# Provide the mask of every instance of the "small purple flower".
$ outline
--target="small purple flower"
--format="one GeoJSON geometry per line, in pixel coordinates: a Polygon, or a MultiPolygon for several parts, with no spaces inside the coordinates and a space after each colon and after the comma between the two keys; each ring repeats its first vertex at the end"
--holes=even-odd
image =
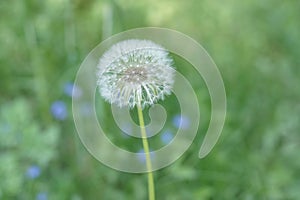
{"type": "Polygon", "coordinates": [[[82,92],[80,88],[74,84],[70,82],[67,82],[64,86],[64,93],[70,97],[78,98],[79,97],[82,95],[82,92]]]}
{"type": "Polygon", "coordinates": [[[179,115],[175,115],[173,119],[173,125],[177,128],[184,129],[188,129],[190,124],[190,119],[187,117],[183,115],[177,114],[179,115]]]}
{"type": "MultiPolygon", "coordinates": [[[[144,149],[141,149],[137,152],[140,154],[137,155],[138,159],[141,163],[146,163],[146,155],[144,151],[144,149]]],[[[150,149],[150,157],[152,161],[154,157],[155,156],[154,152],[153,151],[152,153],[150,149]]]]}
{"type": "Polygon", "coordinates": [[[36,200],[47,200],[48,198],[47,193],[43,192],[39,192],[36,196],[36,200]]]}
{"type": "Polygon", "coordinates": [[[163,144],[169,144],[172,140],[174,136],[173,135],[170,131],[166,130],[168,131],[165,131],[165,132],[161,134],[160,138],[163,144]]]}
{"type": "Polygon", "coordinates": [[[54,118],[59,119],[57,120],[62,120],[66,119],[67,115],[67,109],[66,104],[62,101],[55,101],[51,106],[51,112],[54,118]]]}
{"type": "Polygon", "coordinates": [[[36,165],[32,165],[27,169],[26,174],[26,176],[31,179],[34,179],[40,176],[41,171],[39,167],[36,165]]]}

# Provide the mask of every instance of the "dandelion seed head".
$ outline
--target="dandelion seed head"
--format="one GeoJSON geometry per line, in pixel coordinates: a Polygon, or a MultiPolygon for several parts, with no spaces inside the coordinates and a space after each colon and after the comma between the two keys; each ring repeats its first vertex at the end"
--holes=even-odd
{"type": "Polygon", "coordinates": [[[100,59],[97,68],[97,84],[99,88],[99,92],[106,101],[116,104],[121,107],[126,106],[132,108],[140,102],[143,107],[154,104],[159,100],[170,94],[174,80],[174,70],[172,66],[173,62],[168,53],[163,47],[148,40],[141,40],[134,39],[130,40],[126,40],[113,45],[100,59]]]}

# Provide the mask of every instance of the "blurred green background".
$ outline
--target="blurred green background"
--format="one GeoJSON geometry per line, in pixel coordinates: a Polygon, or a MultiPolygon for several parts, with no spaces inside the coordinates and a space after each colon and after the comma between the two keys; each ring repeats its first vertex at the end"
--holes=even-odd
{"type": "MultiPolygon", "coordinates": [[[[72,88],[75,92],[74,97],[82,92],[73,85],[76,73],[85,56],[100,42],[112,35],[131,28],[150,26],[166,27],[180,31],[192,37],[202,44],[215,61],[223,77],[227,94],[228,107],[226,123],[221,137],[216,146],[209,156],[202,160],[198,160],[198,151],[210,117],[210,102],[205,86],[199,86],[199,100],[202,112],[202,119],[198,137],[186,153],[172,165],[155,173],[157,199],[172,200],[258,199],[275,200],[300,200],[300,161],[299,157],[300,141],[300,86],[300,24],[300,1],[289,0],[285,1],[275,0],[216,1],[146,0],[141,1],[127,0],[104,1],[88,0],[25,0],[0,0],[0,101],[1,105],[0,118],[0,199],[35,199],[39,200],[56,199],[101,199],[106,200],[147,199],[147,178],[145,174],[129,174],[116,171],[101,164],[88,153],[80,142],[73,123],[71,106],[72,88]]],[[[169,113],[170,119],[166,125],[165,132],[160,134],[153,143],[154,147],[168,142],[174,135],[178,120],[176,108],[169,113]]],[[[115,143],[130,146],[125,137],[112,137],[115,143]]],[[[178,70],[185,71],[187,64],[175,65],[178,70]]],[[[107,127],[115,127],[113,120],[105,120],[107,127]]],[[[194,122],[190,119],[186,119],[186,124],[194,122]]],[[[189,77],[197,81],[200,77],[189,77]]]]}

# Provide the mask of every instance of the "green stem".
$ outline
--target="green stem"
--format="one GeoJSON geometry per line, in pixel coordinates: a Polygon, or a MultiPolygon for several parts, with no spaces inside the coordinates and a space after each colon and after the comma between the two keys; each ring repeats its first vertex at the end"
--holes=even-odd
{"type": "Polygon", "coordinates": [[[149,196],[149,200],[155,200],[155,195],[154,182],[152,170],[151,158],[150,157],[149,146],[148,142],[145,128],[144,124],[144,120],[141,106],[139,101],[138,107],[137,105],[138,115],[140,126],[141,132],[143,145],[144,151],[146,155],[146,165],[148,173],[148,186],[149,196]]]}

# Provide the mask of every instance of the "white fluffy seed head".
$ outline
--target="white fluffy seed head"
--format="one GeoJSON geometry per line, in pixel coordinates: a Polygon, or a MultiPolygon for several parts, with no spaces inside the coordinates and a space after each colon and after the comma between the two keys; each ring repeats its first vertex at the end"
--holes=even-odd
{"type": "Polygon", "coordinates": [[[168,53],[163,47],[148,40],[142,40],[132,39],[120,42],[114,45],[107,51],[103,55],[100,59],[97,68],[97,83],[101,96],[107,101],[116,104],[121,107],[126,106],[132,108],[140,103],[143,108],[148,105],[152,105],[159,100],[170,94],[174,80],[174,70],[172,66],[173,62],[168,53]]]}

